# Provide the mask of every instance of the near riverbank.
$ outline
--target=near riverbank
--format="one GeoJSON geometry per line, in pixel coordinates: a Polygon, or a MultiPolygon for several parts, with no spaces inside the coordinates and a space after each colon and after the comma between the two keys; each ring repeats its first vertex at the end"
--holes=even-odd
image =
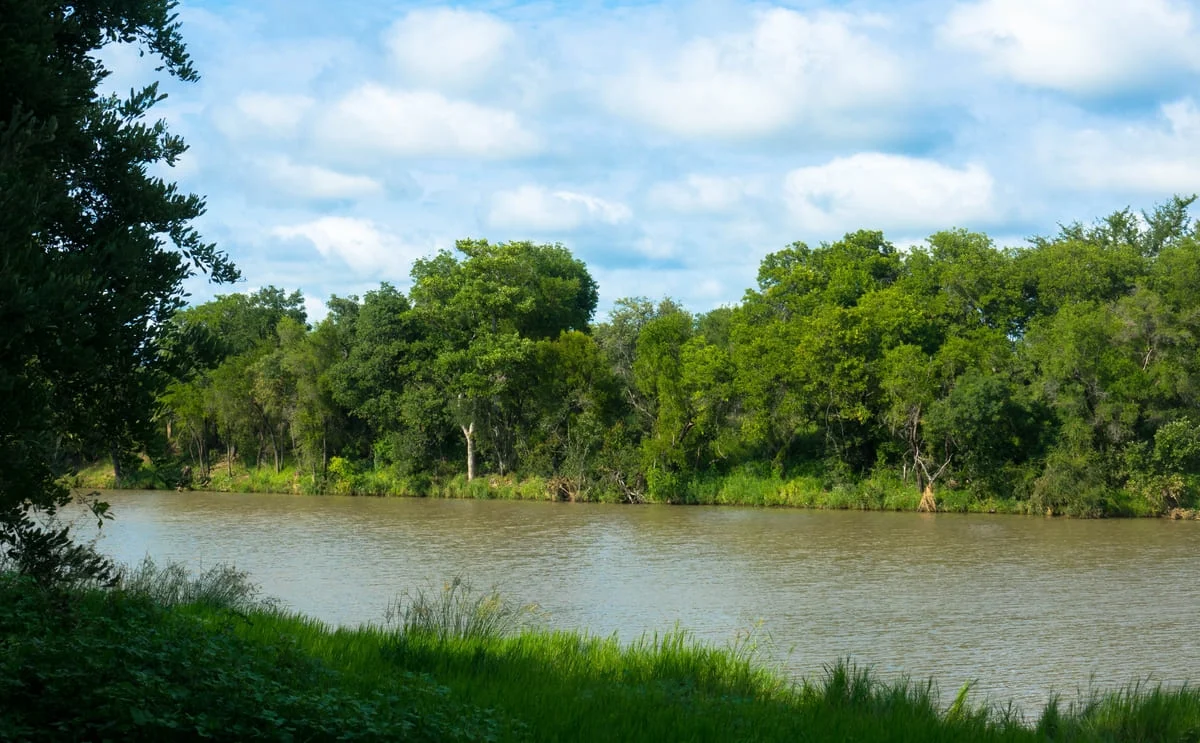
{"type": "MultiPolygon", "coordinates": [[[[301,495],[339,495],[392,497],[429,497],[507,500],[626,502],[883,511],[909,511],[929,510],[914,486],[891,473],[885,472],[849,483],[809,474],[790,478],[744,473],[698,478],[685,484],[674,498],[663,500],[602,489],[576,490],[559,480],[534,477],[521,479],[484,475],[469,483],[463,475],[436,478],[427,475],[401,476],[389,472],[356,467],[335,457],[325,477],[316,477],[295,467],[284,467],[277,473],[269,468],[228,467],[223,464],[212,469],[206,481],[191,477],[192,489],[231,493],[287,493],[301,495]]],[[[1184,509],[1154,509],[1144,498],[1119,490],[1096,502],[1072,502],[1070,506],[1055,508],[1016,498],[979,497],[968,487],[944,487],[934,491],[934,505],[939,512],[1062,515],[1077,517],[1167,517],[1177,519],[1200,519],[1200,511],[1184,509]]],[[[121,483],[117,482],[111,465],[102,461],[82,468],[67,483],[78,489],[132,489],[139,490],[180,489],[180,467],[159,468],[147,460],[127,473],[121,483]]]]}
{"type": "Polygon", "coordinates": [[[932,682],[886,683],[847,663],[832,664],[820,679],[795,682],[755,661],[753,643],[720,649],[698,644],[680,632],[623,646],[615,640],[523,626],[531,613],[493,593],[473,593],[463,581],[453,581],[442,590],[403,596],[384,625],[337,630],[254,599],[242,576],[219,568],[193,580],[177,569],[143,566],[115,589],[46,590],[10,574],[0,575],[0,634],[7,652],[0,656],[0,739],[39,741],[95,739],[147,740],[240,739],[287,740],[635,741],[826,740],[891,741],[1191,741],[1200,729],[1200,690],[1134,686],[1065,703],[1054,698],[1030,721],[1012,707],[975,704],[967,687],[943,707],[932,682]]]}

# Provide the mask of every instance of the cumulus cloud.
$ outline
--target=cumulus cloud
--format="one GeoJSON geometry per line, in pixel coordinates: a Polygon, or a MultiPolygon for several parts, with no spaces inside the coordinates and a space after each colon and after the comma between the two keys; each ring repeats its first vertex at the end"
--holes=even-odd
{"type": "MultiPolygon", "coordinates": [[[[699,310],[740,297],[762,255],[795,239],[826,240],[858,227],[882,227],[895,239],[916,238],[956,223],[1009,236],[1053,232],[1056,223],[1110,212],[1113,204],[1143,207],[1200,184],[1200,95],[1176,86],[1196,87],[1200,6],[1193,0],[954,0],[898,6],[884,3],[667,3],[655,0],[633,6],[470,5],[476,12],[463,3],[409,3],[398,12],[316,3],[299,12],[279,4],[181,10],[202,84],[170,87],[163,111],[192,147],[179,168],[155,170],[208,198],[210,212],[196,223],[208,238],[227,246],[252,281],[297,286],[317,295],[356,293],[384,278],[402,283],[414,258],[468,234],[567,241],[600,280],[605,297],[672,294],[699,310]],[[363,37],[363,11],[384,19],[363,37]]],[[[110,84],[126,88],[146,63],[117,44],[110,84]]]]}
{"type": "Polygon", "coordinates": [[[385,42],[393,58],[407,76],[423,84],[435,86],[469,86],[487,77],[503,59],[507,47],[511,45],[516,35],[507,24],[487,13],[449,8],[412,10],[385,33],[385,42]]]}
{"type": "Polygon", "coordinates": [[[993,178],[983,166],[972,163],[959,170],[927,159],[876,153],[860,153],[821,165],[796,169],[787,174],[784,185],[785,200],[795,220],[808,229],[824,232],[860,229],[917,229],[967,223],[991,218],[993,214],[993,178]]]}
{"type": "Polygon", "coordinates": [[[283,156],[260,160],[258,166],[267,181],[275,191],[294,198],[317,200],[355,199],[383,195],[384,187],[380,181],[366,176],[347,174],[314,165],[298,164],[283,156]]]}
{"type": "Polygon", "coordinates": [[[991,69],[1027,85],[1086,95],[1126,91],[1172,71],[1200,69],[1200,39],[1193,11],[1187,3],[1168,0],[984,0],[955,7],[939,31],[946,42],[980,55],[991,69]]]}
{"type": "Polygon", "coordinates": [[[381,228],[371,220],[336,216],[326,216],[305,223],[276,227],[270,231],[273,236],[284,239],[302,239],[312,244],[323,257],[339,259],[357,274],[374,276],[384,280],[407,276],[413,261],[434,251],[435,245],[419,246],[409,244],[381,228]]]}
{"type": "Polygon", "coordinates": [[[304,296],[304,305],[307,322],[313,324],[319,323],[327,317],[329,312],[326,302],[316,297],[308,296],[304,296]]]}
{"type": "Polygon", "coordinates": [[[897,99],[905,85],[900,59],[855,29],[860,24],[850,15],[829,13],[803,14],[779,7],[759,14],[750,32],[692,39],[669,60],[640,60],[625,74],[613,79],[606,93],[614,112],[633,117],[674,134],[692,137],[748,137],[773,133],[805,117],[810,119],[897,99]]]}
{"type": "Polygon", "coordinates": [[[1174,193],[1194,193],[1200,183],[1200,107],[1194,99],[1187,98],[1162,106],[1158,120],[1106,129],[1094,128],[1078,131],[1057,129],[1043,131],[1040,136],[1039,149],[1045,172],[1065,186],[1093,190],[1135,191],[1164,196],[1174,193]]]}
{"type": "Polygon", "coordinates": [[[487,221],[491,227],[507,229],[526,229],[541,232],[570,231],[588,224],[616,224],[629,220],[633,214],[626,205],[605,200],[595,196],[565,190],[551,191],[539,186],[525,185],[515,189],[500,191],[493,195],[487,221]]]}
{"type": "Polygon", "coordinates": [[[747,197],[762,195],[762,190],[758,184],[747,179],[736,177],[722,177],[694,174],[678,181],[657,184],[649,191],[648,198],[651,205],[683,213],[700,213],[727,212],[735,208],[747,197]]]}
{"type": "Polygon", "coordinates": [[[590,268],[600,286],[602,303],[607,304],[624,297],[650,297],[655,299],[669,297],[683,302],[689,307],[710,307],[720,302],[738,298],[753,277],[753,271],[747,276],[739,276],[737,271],[730,271],[728,266],[681,267],[675,268],[656,267],[653,271],[637,267],[619,268],[598,267],[590,268]]]}
{"type": "Polygon", "coordinates": [[[315,106],[316,101],[309,96],[294,94],[282,94],[263,92],[248,92],[235,96],[231,105],[220,107],[215,122],[227,135],[239,137],[253,136],[270,137],[291,137],[297,133],[309,111],[315,106]]]}
{"type": "Polygon", "coordinates": [[[370,153],[407,157],[474,157],[504,159],[526,155],[538,150],[538,139],[523,126],[513,112],[449,98],[435,92],[390,89],[377,84],[365,84],[351,91],[323,113],[317,127],[318,136],[324,142],[335,147],[370,153]]]}

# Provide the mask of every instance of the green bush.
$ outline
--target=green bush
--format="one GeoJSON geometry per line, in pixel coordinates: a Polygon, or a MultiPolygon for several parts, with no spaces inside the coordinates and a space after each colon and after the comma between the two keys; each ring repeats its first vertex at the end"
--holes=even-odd
{"type": "Polygon", "coordinates": [[[393,682],[364,690],[332,668],[299,649],[285,635],[268,642],[251,642],[238,636],[229,621],[211,622],[166,608],[146,596],[127,591],[67,593],[45,592],[26,580],[0,574],[0,630],[4,651],[0,656],[0,740],[41,741],[84,740],[159,741],[211,739],[293,741],[485,740],[494,737],[495,722],[483,713],[452,703],[444,689],[413,675],[398,674],[393,682]]]}

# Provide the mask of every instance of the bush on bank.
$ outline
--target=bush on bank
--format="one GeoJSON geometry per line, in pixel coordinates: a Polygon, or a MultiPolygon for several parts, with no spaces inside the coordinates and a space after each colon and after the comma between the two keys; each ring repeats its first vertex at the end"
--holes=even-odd
{"type": "MultiPolygon", "coordinates": [[[[816,475],[799,475],[789,478],[740,470],[724,475],[699,476],[683,484],[674,495],[641,493],[631,499],[629,494],[599,487],[572,490],[556,479],[482,476],[469,483],[462,474],[438,479],[426,474],[400,475],[388,469],[363,468],[335,456],[326,478],[315,478],[298,468],[286,467],[278,474],[271,470],[235,467],[231,476],[225,468],[213,469],[210,480],[196,489],[236,493],[280,493],[320,495],[428,497],[546,501],[565,500],[612,503],[644,502],[674,504],[896,511],[916,511],[922,497],[913,486],[887,471],[857,481],[843,482],[816,475]]],[[[968,488],[942,488],[937,491],[938,509],[948,512],[1030,513],[1028,502],[977,495],[968,488]]],[[[178,485],[149,461],[128,472],[121,486],[127,489],[176,489],[178,485]]],[[[118,489],[110,465],[100,462],[82,469],[67,483],[74,488],[118,489]]],[[[1143,516],[1156,515],[1153,511],[1125,504],[1118,515],[1143,516]]],[[[1085,513],[1063,512],[1073,516],[1085,513]]]]}

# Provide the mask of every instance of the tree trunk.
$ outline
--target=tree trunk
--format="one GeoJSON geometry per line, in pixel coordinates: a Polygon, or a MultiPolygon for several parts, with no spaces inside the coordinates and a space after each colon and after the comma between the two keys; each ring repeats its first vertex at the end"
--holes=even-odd
{"type": "Polygon", "coordinates": [[[114,472],[115,482],[115,486],[120,489],[124,476],[121,465],[120,454],[117,447],[114,445],[110,447],[110,454],[114,472]]]}
{"type": "Polygon", "coordinates": [[[473,481],[475,474],[474,426],[473,420],[469,426],[460,426],[466,440],[467,456],[467,476],[468,482],[473,481]]]}
{"type": "Polygon", "coordinates": [[[199,455],[201,474],[202,478],[207,480],[210,474],[209,455],[207,443],[208,439],[208,422],[204,421],[201,428],[201,433],[199,441],[199,455]]]}

